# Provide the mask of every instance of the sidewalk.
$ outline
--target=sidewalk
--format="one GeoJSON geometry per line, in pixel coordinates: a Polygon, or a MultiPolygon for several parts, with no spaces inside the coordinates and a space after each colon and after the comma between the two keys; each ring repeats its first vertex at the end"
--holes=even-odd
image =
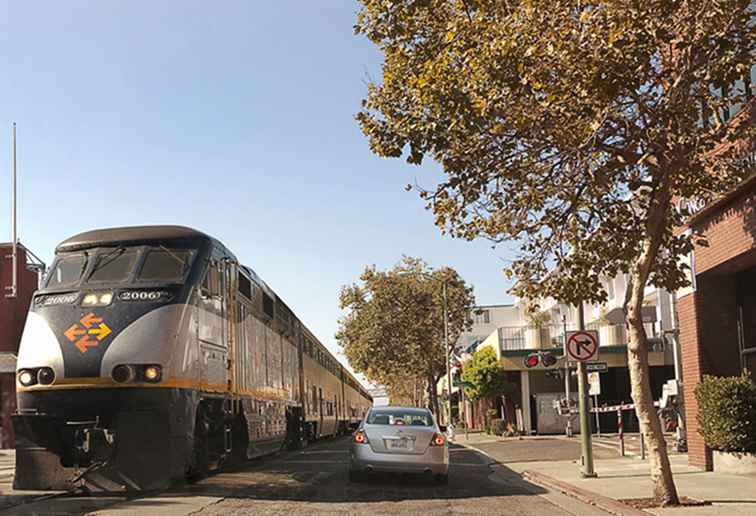
{"type": "MultiPolygon", "coordinates": [[[[504,437],[486,434],[478,431],[469,433],[469,440],[465,439],[464,431],[455,433],[454,442],[461,445],[467,445],[474,446],[480,444],[485,444],[501,442],[506,442],[514,440],[539,440],[568,439],[562,435],[544,435],[513,437],[504,437]]],[[[616,451],[616,454],[619,458],[619,447],[620,447],[618,434],[606,433],[598,437],[594,433],[592,439],[594,446],[603,449],[616,451]]],[[[631,457],[640,456],[641,450],[640,437],[638,433],[626,433],[624,438],[625,442],[625,455],[631,457]]],[[[668,454],[673,455],[679,454],[673,448],[674,438],[674,434],[669,433],[664,435],[668,444],[668,454]]],[[[576,434],[571,440],[579,443],[579,434],[576,434]]]]}
{"type": "Polygon", "coordinates": [[[550,440],[562,438],[561,436],[547,435],[522,436],[508,437],[492,435],[479,431],[469,432],[467,440],[463,431],[455,431],[455,435],[453,440],[454,444],[474,446],[478,444],[483,444],[512,441],[533,440],[550,440]]]}
{"type": "MultiPolygon", "coordinates": [[[[591,479],[580,478],[579,465],[573,461],[510,463],[506,466],[531,480],[561,490],[560,486],[548,481],[553,479],[596,495],[615,500],[651,497],[653,492],[653,485],[649,476],[649,463],[635,458],[600,459],[595,462],[595,469],[599,478],[591,479]]],[[[756,477],[728,475],[712,472],[706,472],[687,466],[687,455],[676,455],[670,457],[675,480],[679,495],[702,501],[711,502],[711,505],[702,506],[659,509],[646,509],[645,511],[657,515],[698,516],[751,515],[756,514],[756,477]]],[[[574,497],[575,493],[566,492],[574,497]]]]}

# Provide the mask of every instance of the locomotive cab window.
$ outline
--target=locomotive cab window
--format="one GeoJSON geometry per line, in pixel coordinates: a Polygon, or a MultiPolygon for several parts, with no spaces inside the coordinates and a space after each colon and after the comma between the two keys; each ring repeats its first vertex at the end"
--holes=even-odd
{"type": "Polygon", "coordinates": [[[249,300],[253,299],[252,291],[252,287],[251,280],[249,279],[240,272],[238,274],[238,288],[240,293],[249,300]]]}
{"type": "Polygon", "coordinates": [[[92,271],[89,276],[88,281],[101,282],[110,282],[123,281],[129,277],[137,261],[138,253],[137,249],[129,249],[121,247],[109,250],[104,250],[99,253],[92,271]]]}
{"type": "Polygon", "coordinates": [[[144,262],[139,274],[138,279],[142,280],[163,281],[179,281],[183,278],[189,267],[193,251],[185,249],[176,249],[160,248],[147,251],[144,262]]]}
{"type": "Polygon", "coordinates": [[[216,296],[220,296],[222,291],[221,284],[222,279],[220,271],[216,263],[212,262],[208,268],[202,284],[202,290],[204,294],[211,297],[216,296]]]}
{"type": "Polygon", "coordinates": [[[274,318],[274,303],[273,298],[264,292],[263,293],[263,311],[269,318],[274,318]]]}
{"type": "Polygon", "coordinates": [[[47,288],[71,285],[77,283],[86,269],[88,262],[88,254],[72,254],[70,255],[63,255],[59,256],[48,274],[46,284],[47,288]]]}

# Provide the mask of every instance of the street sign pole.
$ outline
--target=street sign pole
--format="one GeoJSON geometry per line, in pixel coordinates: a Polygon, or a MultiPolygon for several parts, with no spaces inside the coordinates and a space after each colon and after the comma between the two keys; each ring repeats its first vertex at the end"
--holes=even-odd
{"type": "MultiPolygon", "coordinates": [[[[577,365],[579,404],[579,411],[581,438],[581,450],[582,454],[581,459],[582,468],[581,473],[581,477],[592,478],[597,476],[594,469],[592,450],[592,438],[589,417],[589,402],[587,386],[587,376],[584,361],[578,361],[577,365]]],[[[584,332],[585,326],[583,302],[578,302],[578,315],[579,331],[584,332]]]]}
{"type": "Polygon", "coordinates": [[[566,432],[566,437],[570,438],[573,436],[571,411],[570,390],[570,374],[569,359],[567,353],[567,333],[566,316],[563,315],[563,319],[564,347],[565,363],[565,369],[564,373],[565,381],[565,393],[568,410],[565,432],[566,432]]]}

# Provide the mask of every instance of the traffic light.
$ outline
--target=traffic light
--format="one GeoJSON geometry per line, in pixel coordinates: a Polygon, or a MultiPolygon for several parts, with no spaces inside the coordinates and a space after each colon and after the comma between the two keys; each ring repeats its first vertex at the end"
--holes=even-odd
{"type": "Polygon", "coordinates": [[[540,360],[539,354],[537,353],[532,353],[528,355],[527,356],[524,361],[524,364],[526,368],[531,368],[535,367],[539,364],[540,360]]]}
{"type": "Polygon", "coordinates": [[[548,352],[542,352],[541,355],[541,361],[544,367],[550,367],[556,364],[557,363],[557,359],[552,353],[548,352]]]}
{"type": "Polygon", "coordinates": [[[541,364],[545,367],[549,367],[554,366],[557,362],[557,358],[550,352],[545,351],[543,352],[538,352],[527,355],[524,361],[525,368],[532,368],[537,366],[541,364]]]}

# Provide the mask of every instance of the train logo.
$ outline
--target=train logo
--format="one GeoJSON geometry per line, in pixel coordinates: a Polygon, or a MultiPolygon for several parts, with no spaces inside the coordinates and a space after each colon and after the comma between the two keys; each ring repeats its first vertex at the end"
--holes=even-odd
{"type": "Polygon", "coordinates": [[[83,317],[64,332],[65,337],[76,346],[81,353],[85,353],[89,348],[98,346],[99,342],[108,336],[112,331],[101,318],[90,312],[83,317]]]}

